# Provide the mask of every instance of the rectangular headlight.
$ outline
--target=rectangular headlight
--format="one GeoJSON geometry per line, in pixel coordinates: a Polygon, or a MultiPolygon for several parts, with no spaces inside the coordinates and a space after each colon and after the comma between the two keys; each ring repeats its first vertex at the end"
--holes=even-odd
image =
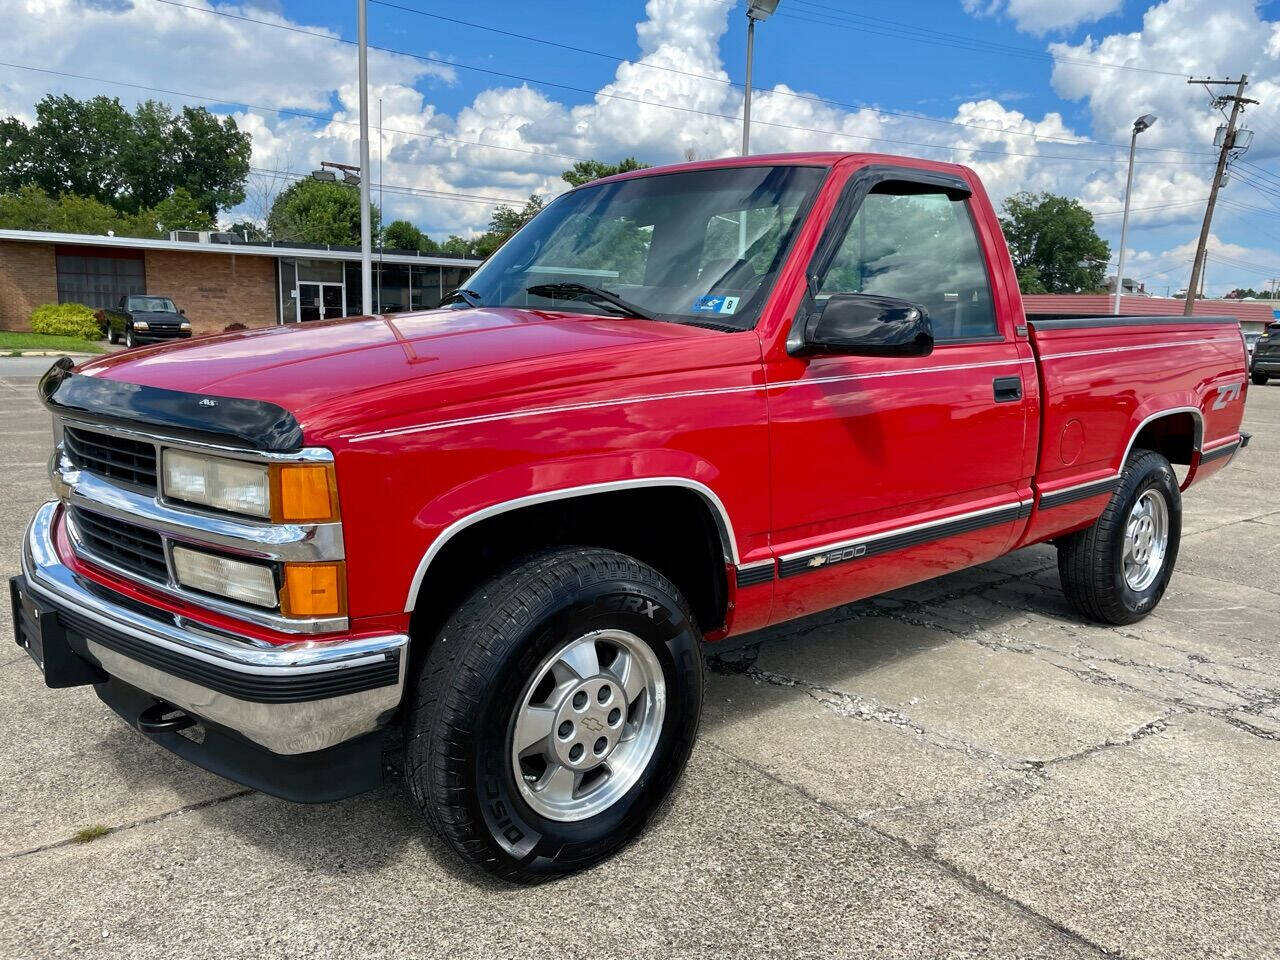
{"type": "Polygon", "coordinates": [[[269,497],[270,482],[268,466],[221,458],[200,456],[173,449],[163,451],[164,473],[164,492],[167,497],[230,512],[266,518],[271,515],[269,497]]]}
{"type": "Polygon", "coordinates": [[[271,568],[260,564],[241,561],[174,545],[172,553],[175,572],[180,585],[235,600],[272,608],[277,607],[278,597],[275,579],[271,568]]]}

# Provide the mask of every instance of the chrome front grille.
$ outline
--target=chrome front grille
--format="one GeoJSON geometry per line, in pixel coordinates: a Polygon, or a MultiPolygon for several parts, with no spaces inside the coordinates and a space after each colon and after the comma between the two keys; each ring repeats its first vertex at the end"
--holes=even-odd
{"type": "Polygon", "coordinates": [[[177,582],[170,569],[169,554],[173,543],[265,564],[314,563],[346,559],[341,522],[335,521],[312,523],[274,523],[257,518],[204,511],[165,497],[158,471],[162,449],[176,449],[197,455],[262,463],[285,462],[332,463],[332,452],[322,448],[304,448],[294,452],[252,451],[163,435],[152,435],[136,428],[63,417],[54,426],[60,442],[50,462],[52,488],[66,508],[67,525],[75,552],[87,560],[170,596],[197,603],[202,609],[286,633],[323,634],[348,629],[348,617],[290,617],[281,612],[194,590],[177,582]]]}
{"type": "Polygon", "coordinates": [[[157,489],[157,452],[154,444],[117,435],[85,430],[67,425],[64,429],[64,453],[74,466],[106,478],[129,484],[153,492],[157,489]]]}
{"type": "Polygon", "coordinates": [[[91,559],[96,558],[122,570],[162,583],[169,580],[163,540],[158,532],[117,518],[71,506],[70,511],[76,533],[91,559]]]}

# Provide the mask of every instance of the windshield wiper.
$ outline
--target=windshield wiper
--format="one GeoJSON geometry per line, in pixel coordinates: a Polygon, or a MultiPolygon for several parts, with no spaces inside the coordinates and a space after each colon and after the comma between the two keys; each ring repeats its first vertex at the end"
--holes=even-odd
{"type": "Polygon", "coordinates": [[[457,288],[441,300],[440,307],[456,300],[460,300],[466,303],[467,306],[474,308],[482,306],[482,301],[479,295],[475,291],[464,288],[457,288]]]}
{"type": "Polygon", "coordinates": [[[561,300],[586,299],[609,304],[636,318],[651,320],[659,319],[656,315],[623,299],[605,289],[574,282],[537,284],[527,287],[526,291],[537,296],[561,300]]]}

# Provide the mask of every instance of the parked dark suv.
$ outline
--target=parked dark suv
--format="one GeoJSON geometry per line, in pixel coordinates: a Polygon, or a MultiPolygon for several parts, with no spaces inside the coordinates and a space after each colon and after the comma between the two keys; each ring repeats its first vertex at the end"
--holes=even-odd
{"type": "Polygon", "coordinates": [[[1253,351],[1251,366],[1251,379],[1255,385],[1266,385],[1271,375],[1280,375],[1280,322],[1267,324],[1266,330],[1258,340],[1253,351]]]}
{"type": "Polygon", "coordinates": [[[121,297],[117,308],[104,310],[107,326],[107,338],[109,343],[123,342],[127,348],[146,343],[191,337],[191,325],[185,315],[185,311],[178,309],[169,297],[147,295],[129,295],[121,297]]]}

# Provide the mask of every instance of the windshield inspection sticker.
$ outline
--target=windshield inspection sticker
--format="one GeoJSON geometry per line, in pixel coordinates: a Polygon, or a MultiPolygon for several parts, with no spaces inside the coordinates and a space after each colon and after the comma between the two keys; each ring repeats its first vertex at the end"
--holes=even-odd
{"type": "Polygon", "coordinates": [[[701,313],[732,314],[736,312],[740,301],[740,297],[728,296],[702,296],[693,305],[692,312],[701,313]]]}

